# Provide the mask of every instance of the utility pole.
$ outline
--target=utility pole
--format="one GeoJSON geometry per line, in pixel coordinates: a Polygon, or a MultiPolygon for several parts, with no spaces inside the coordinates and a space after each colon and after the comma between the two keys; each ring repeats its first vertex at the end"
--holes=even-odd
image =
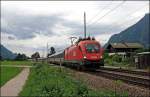
{"type": "Polygon", "coordinates": [[[84,36],[86,39],[86,13],[84,11],[84,36]]]}
{"type": "Polygon", "coordinates": [[[47,44],[47,52],[46,57],[48,54],[48,41],[47,44]]]}
{"type": "Polygon", "coordinates": [[[48,65],[48,41],[47,43],[47,50],[46,55],[47,63],[48,65]]]}

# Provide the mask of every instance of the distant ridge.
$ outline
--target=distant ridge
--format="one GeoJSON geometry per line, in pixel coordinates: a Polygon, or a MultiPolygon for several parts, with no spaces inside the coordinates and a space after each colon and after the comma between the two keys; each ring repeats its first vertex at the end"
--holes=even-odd
{"type": "Polygon", "coordinates": [[[16,54],[13,53],[1,44],[0,45],[0,58],[3,59],[15,59],[16,55],[16,54]]]}
{"type": "Polygon", "coordinates": [[[150,32],[149,28],[150,30],[149,25],[150,27],[149,22],[149,17],[150,13],[146,13],[148,14],[145,14],[145,16],[135,24],[128,28],[118,34],[116,34],[112,35],[108,42],[104,45],[104,48],[106,48],[106,46],[110,43],[115,43],[124,42],[137,43],[141,43],[144,47],[145,48],[150,48],[150,32]]]}

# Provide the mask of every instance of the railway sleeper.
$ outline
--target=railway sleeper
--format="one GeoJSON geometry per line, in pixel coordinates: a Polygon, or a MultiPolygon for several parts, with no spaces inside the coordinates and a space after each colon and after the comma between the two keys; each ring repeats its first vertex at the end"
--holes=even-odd
{"type": "Polygon", "coordinates": [[[142,86],[148,88],[146,87],[150,87],[150,80],[138,78],[131,77],[129,76],[119,75],[105,72],[100,72],[96,74],[96,75],[105,77],[117,80],[121,80],[127,83],[130,83],[136,85],[142,86]]]}

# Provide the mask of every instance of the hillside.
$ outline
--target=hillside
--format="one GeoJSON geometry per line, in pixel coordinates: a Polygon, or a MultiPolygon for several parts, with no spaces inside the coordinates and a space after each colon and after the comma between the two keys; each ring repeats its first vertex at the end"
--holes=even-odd
{"type": "Polygon", "coordinates": [[[108,42],[104,45],[104,49],[108,44],[108,43],[112,43],[125,42],[133,42],[142,43],[140,44],[144,45],[145,48],[149,48],[150,46],[150,38],[149,23],[149,16],[150,14],[149,13],[147,14],[140,20],[135,24],[128,28],[118,34],[112,35],[108,42]]]}
{"type": "Polygon", "coordinates": [[[3,59],[14,59],[16,56],[17,55],[13,53],[1,44],[0,45],[0,51],[1,49],[0,53],[0,57],[3,59]]]}

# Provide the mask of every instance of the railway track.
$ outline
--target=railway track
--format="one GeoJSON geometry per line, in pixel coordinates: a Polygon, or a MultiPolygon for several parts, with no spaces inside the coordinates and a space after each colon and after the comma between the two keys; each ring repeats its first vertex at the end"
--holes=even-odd
{"type": "Polygon", "coordinates": [[[113,68],[107,67],[107,68],[105,67],[101,67],[102,70],[113,71],[126,73],[140,75],[145,76],[149,76],[150,78],[150,70],[149,72],[147,71],[136,70],[132,70],[120,68],[113,68]]]}
{"type": "Polygon", "coordinates": [[[122,69],[121,71],[121,69],[107,68],[102,68],[93,72],[89,71],[91,72],[88,71],[88,73],[89,73],[93,74],[97,76],[101,76],[112,79],[116,80],[120,80],[127,83],[136,85],[141,86],[147,88],[149,88],[150,86],[150,78],[149,74],[150,76],[149,72],[137,71],[126,70],[122,69]]]}
{"type": "MultiPolygon", "coordinates": [[[[126,69],[114,68],[109,68],[101,67],[101,68],[95,71],[88,71],[90,70],[86,71],[82,71],[84,72],[92,74],[98,76],[100,76],[115,80],[120,80],[126,83],[132,84],[140,86],[147,88],[149,88],[150,90],[150,72],[142,71],[130,70],[126,69]]],[[[73,69],[75,70],[75,68],[70,68],[73,69]]]]}

